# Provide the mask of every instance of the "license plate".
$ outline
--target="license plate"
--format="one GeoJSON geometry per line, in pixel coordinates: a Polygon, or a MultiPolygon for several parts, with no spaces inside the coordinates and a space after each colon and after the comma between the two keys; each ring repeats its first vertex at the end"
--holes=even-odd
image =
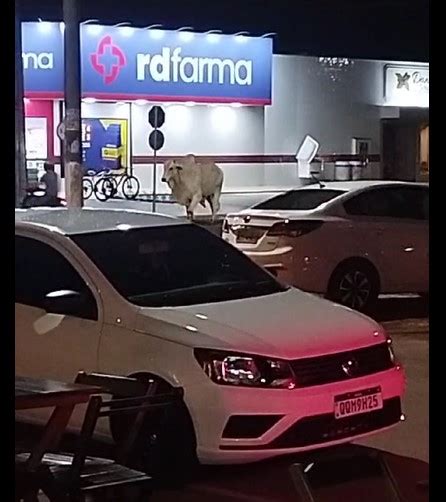
{"type": "Polygon", "coordinates": [[[258,239],[255,237],[250,237],[240,236],[236,238],[237,243],[254,244],[256,243],[258,239]]]}
{"type": "Polygon", "coordinates": [[[254,244],[264,235],[266,230],[263,227],[245,226],[236,225],[232,227],[233,234],[235,234],[237,243],[254,244]]]}
{"type": "Polygon", "coordinates": [[[335,418],[340,419],[346,417],[365,413],[383,408],[383,402],[381,388],[377,387],[361,391],[335,396],[334,405],[335,418]]]}

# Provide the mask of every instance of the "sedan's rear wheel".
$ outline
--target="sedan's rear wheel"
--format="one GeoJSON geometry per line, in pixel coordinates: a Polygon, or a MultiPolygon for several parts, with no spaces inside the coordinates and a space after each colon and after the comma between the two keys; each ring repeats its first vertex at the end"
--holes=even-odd
{"type": "Polygon", "coordinates": [[[376,302],[379,292],[379,283],[376,271],[372,266],[358,261],[351,261],[340,266],[336,269],[331,277],[327,293],[328,298],[338,303],[359,311],[363,311],[367,310],[376,302]]]}

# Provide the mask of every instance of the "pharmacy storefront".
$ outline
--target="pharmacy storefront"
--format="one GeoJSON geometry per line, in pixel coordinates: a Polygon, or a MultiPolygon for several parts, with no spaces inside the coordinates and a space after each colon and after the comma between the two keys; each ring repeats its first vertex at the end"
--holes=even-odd
{"type": "MultiPolygon", "coordinates": [[[[404,110],[420,109],[428,113],[428,65],[410,65],[412,70],[421,69],[424,88],[409,99],[399,92],[415,86],[413,75],[406,79],[404,66],[396,65],[401,71],[388,72],[388,62],[274,55],[272,38],[121,27],[86,24],[81,27],[83,161],[88,170],[131,168],[140,181],[143,191],[152,192],[153,153],[148,144],[148,137],[152,129],[148,122],[148,112],[155,102],[165,109],[166,120],[162,130],[166,139],[158,160],[189,153],[214,159],[225,171],[225,192],[283,189],[301,184],[295,160],[296,150],[305,136],[310,133],[320,144],[320,157],[333,160],[338,155],[349,156],[364,152],[372,159],[361,172],[362,177],[382,177],[386,171],[382,167],[382,126],[393,119],[404,120],[404,110]],[[395,91],[389,81],[395,82],[402,74],[402,85],[395,91]]],[[[60,166],[61,143],[57,131],[63,115],[63,23],[23,23],[23,57],[25,100],[27,164],[30,173],[39,168],[45,159],[50,159],[60,166]]],[[[322,175],[327,178],[335,176],[336,169],[328,162],[322,175]]],[[[158,179],[156,190],[161,193],[167,189],[158,179]]]]}

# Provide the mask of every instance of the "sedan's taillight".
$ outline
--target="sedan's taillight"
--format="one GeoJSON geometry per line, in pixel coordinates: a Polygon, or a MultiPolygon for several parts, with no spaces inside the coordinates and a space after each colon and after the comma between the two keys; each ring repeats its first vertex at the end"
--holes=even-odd
{"type": "Polygon", "coordinates": [[[299,237],[303,235],[307,234],[321,227],[323,223],[322,221],[314,220],[288,220],[286,221],[280,222],[273,225],[267,232],[268,236],[280,236],[299,237]]]}

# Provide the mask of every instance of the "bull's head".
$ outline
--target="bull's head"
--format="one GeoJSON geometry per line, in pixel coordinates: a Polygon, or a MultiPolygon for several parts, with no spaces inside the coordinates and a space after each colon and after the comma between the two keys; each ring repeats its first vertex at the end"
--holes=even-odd
{"type": "Polygon", "coordinates": [[[164,171],[162,177],[162,182],[165,182],[169,184],[169,186],[177,180],[179,173],[183,168],[181,165],[180,161],[176,160],[177,159],[173,159],[165,162],[164,167],[164,171]]]}

